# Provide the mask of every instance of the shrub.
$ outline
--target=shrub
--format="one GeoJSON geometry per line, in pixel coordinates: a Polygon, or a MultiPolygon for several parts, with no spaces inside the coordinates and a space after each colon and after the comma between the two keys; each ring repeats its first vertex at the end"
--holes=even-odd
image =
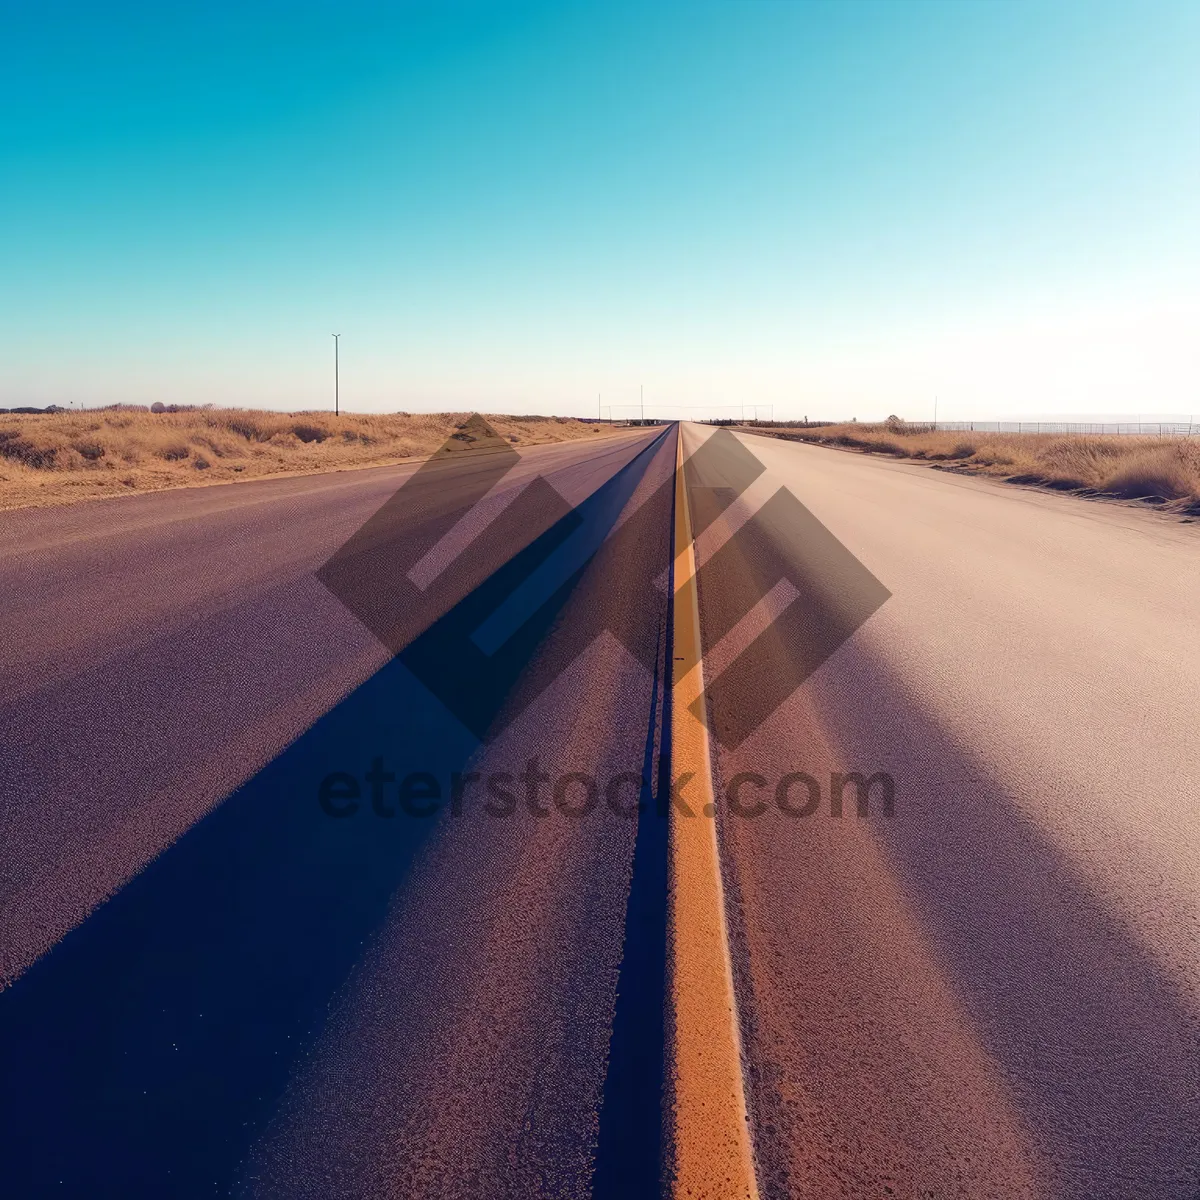
{"type": "Polygon", "coordinates": [[[1172,449],[1164,448],[1160,450],[1149,450],[1120,466],[1107,477],[1102,485],[1105,491],[1126,499],[1142,499],[1149,498],[1167,501],[1193,497],[1200,488],[1200,475],[1189,472],[1182,455],[1173,453],[1172,449]]]}
{"type": "Polygon", "coordinates": [[[305,443],[315,442],[319,443],[323,441],[329,436],[327,431],[316,426],[301,422],[292,424],[292,431],[299,440],[305,443]]]}
{"type": "Polygon", "coordinates": [[[219,424],[249,441],[267,441],[274,431],[268,428],[257,418],[242,414],[226,418],[222,421],[216,421],[210,422],[215,426],[219,424]]]}
{"type": "Polygon", "coordinates": [[[0,430],[0,455],[21,465],[35,469],[53,469],[57,464],[57,448],[38,446],[19,435],[16,430],[0,430]]]}

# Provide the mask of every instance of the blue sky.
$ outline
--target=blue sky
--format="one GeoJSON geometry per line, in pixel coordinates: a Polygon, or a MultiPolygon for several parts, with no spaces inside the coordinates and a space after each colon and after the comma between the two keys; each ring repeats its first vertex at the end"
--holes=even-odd
{"type": "Polygon", "coordinates": [[[774,405],[775,416],[928,416],[937,394],[941,416],[1200,412],[1200,2],[1164,3],[694,1],[662,4],[306,3],[0,3],[0,404],[176,401],[304,408],[330,403],[333,330],[342,335],[342,396],[347,408],[595,413],[596,403],[633,404],[643,383],[649,411],[707,413],[706,405],[774,405]]]}

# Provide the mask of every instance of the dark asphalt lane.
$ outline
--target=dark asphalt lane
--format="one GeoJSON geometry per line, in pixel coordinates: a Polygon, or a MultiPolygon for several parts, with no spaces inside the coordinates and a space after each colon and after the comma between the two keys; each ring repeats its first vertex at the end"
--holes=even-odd
{"type": "Polygon", "coordinates": [[[463,557],[432,578],[426,556],[456,530],[494,472],[483,455],[435,464],[391,501],[404,472],[281,481],[18,517],[5,531],[17,613],[43,612],[24,645],[6,649],[5,737],[18,759],[6,782],[6,960],[16,981],[0,995],[0,1044],[7,1183],[17,1195],[473,1195],[478,1193],[588,1195],[598,1143],[620,1103],[605,1092],[638,819],[608,809],[602,790],[625,771],[625,800],[649,794],[638,781],[656,772],[667,594],[653,583],[668,562],[673,432],[524,455],[500,487],[526,485],[463,557]],[[610,513],[611,534],[591,558],[570,557],[558,586],[492,657],[501,664],[472,690],[454,639],[569,543],[576,526],[546,500],[542,475],[578,524],[592,529],[591,511],[610,513]],[[390,585],[415,572],[425,583],[423,616],[390,585]],[[368,614],[361,585],[374,565],[388,584],[368,614]],[[389,643],[386,649],[333,595],[349,574],[351,606],[389,643]],[[452,804],[454,774],[488,780],[452,804]],[[441,790],[435,815],[416,814],[430,788],[441,790]],[[571,815],[594,795],[601,817],[571,815]],[[532,785],[545,817],[524,803],[532,785]],[[78,591],[96,591],[94,614],[78,591]]]}
{"type": "MultiPolygon", "coordinates": [[[[133,874],[388,660],[388,649],[321,584],[314,573],[416,473],[410,466],[256,482],[0,515],[0,581],[7,635],[0,644],[0,744],[5,748],[0,810],[0,980],[13,978],[133,874]]],[[[533,447],[503,481],[515,490],[541,473],[567,504],[576,503],[637,454],[645,435],[592,444],[533,447]]],[[[433,486],[404,489],[404,518],[416,546],[450,522],[492,469],[480,459],[441,465],[433,486]]],[[[465,595],[482,576],[451,581],[413,613],[414,620],[465,595]]],[[[507,556],[541,529],[538,518],[510,534],[507,556]]]]}

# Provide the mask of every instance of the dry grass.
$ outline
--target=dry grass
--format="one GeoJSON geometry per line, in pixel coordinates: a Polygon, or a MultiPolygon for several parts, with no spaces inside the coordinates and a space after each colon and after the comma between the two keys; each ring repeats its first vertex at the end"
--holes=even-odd
{"type": "Polygon", "coordinates": [[[807,428],[754,430],[789,439],[831,445],[941,465],[946,468],[1004,478],[1009,481],[1095,495],[1144,500],[1179,511],[1200,514],[1200,438],[1085,435],[949,432],[898,422],[883,424],[846,424],[807,428]]]}
{"type": "MultiPolygon", "coordinates": [[[[93,411],[0,415],[0,509],[61,503],[110,495],[246,479],[284,473],[309,473],[387,464],[432,453],[467,420],[468,413],[374,415],[276,412],[210,408],[158,413],[129,406],[93,411]]],[[[515,447],[601,436],[611,432],[610,426],[568,418],[489,416],[485,420],[515,447]]]]}

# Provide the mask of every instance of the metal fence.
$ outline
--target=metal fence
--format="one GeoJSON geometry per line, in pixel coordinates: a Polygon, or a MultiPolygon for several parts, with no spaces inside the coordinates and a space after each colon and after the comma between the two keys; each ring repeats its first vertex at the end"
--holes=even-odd
{"type": "MultiPolygon", "coordinates": [[[[1127,435],[1154,437],[1183,437],[1200,436],[1200,422],[1188,419],[1158,421],[1104,422],[1077,422],[1037,420],[1009,421],[905,421],[901,428],[910,433],[940,431],[994,433],[1089,434],[1127,435]]],[[[832,424],[849,424],[849,421],[823,420],[773,420],[770,405],[735,405],[683,406],[657,405],[643,409],[640,405],[605,405],[600,410],[599,421],[616,424],[659,424],[683,418],[714,426],[754,426],[766,428],[816,428],[832,424]],[[771,415],[762,417],[764,409],[771,415]]],[[[865,426],[877,428],[884,422],[861,422],[865,426]]]]}
{"type": "Polygon", "coordinates": [[[1019,421],[1014,422],[962,421],[940,421],[924,423],[906,423],[905,429],[913,430],[966,431],[1002,433],[1104,434],[1174,437],[1200,435],[1200,423],[1185,421],[1095,423],[1091,422],[1019,421]]]}

